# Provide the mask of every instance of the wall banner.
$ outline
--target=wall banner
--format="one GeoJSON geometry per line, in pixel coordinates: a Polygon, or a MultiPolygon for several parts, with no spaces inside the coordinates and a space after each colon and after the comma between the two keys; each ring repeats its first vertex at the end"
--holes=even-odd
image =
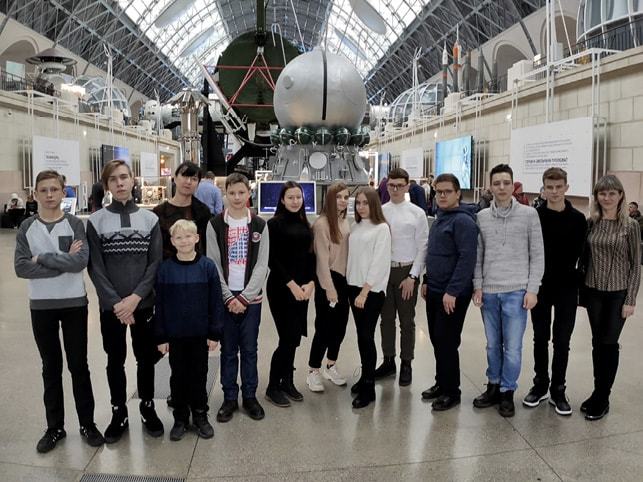
{"type": "Polygon", "coordinates": [[[78,140],[68,140],[44,137],[40,136],[33,136],[32,159],[33,183],[35,188],[35,178],[40,171],[49,169],[54,170],[65,176],[68,185],[76,186],[80,185],[80,145],[78,140]]]}

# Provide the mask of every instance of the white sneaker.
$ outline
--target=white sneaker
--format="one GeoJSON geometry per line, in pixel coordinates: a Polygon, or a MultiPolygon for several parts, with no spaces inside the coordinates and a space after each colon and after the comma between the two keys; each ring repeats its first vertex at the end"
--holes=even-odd
{"type": "Polygon", "coordinates": [[[324,386],[322,382],[321,376],[319,370],[315,371],[310,371],[307,377],[306,382],[311,392],[324,392],[324,386]]]}
{"type": "Polygon", "coordinates": [[[341,386],[346,385],[347,382],[345,378],[341,376],[336,367],[336,365],[333,365],[329,368],[323,367],[323,374],[324,378],[331,381],[336,385],[341,386]]]}

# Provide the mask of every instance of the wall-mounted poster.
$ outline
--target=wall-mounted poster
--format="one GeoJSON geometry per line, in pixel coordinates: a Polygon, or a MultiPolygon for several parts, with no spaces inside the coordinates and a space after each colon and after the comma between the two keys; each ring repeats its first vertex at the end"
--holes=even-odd
{"type": "Polygon", "coordinates": [[[35,178],[40,171],[50,169],[58,172],[66,177],[68,185],[76,186],[81,184],[80,175],[80,146],[78,141],[52,138],[37,136],[33,136],[32,160],[33,180],[35,187],[35,178]]]}
{"type": "Polygon", "coordinates": [[[155,178],[159,177],[159,161],[158,157],[155,153],[145,152],[140,152],[140,175],[145,178],[155,178]]]}
{"type": "Polygon", "coordinates": [[[418,179],[424,177],[424,150],[421,148],[415,148],[402,151],[400,161],[400,167],[406,170],[410,179],[418,179]]]}

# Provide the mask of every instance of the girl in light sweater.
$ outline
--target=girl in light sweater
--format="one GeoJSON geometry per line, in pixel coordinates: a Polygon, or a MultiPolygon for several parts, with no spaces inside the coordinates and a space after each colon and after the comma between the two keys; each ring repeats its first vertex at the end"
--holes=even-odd
{"type": "Polygon", "coordinates": [[[374,374],[377,355],[374,338],[376,325],[385,299],[385,293],[391,265],[391,237],[389,227],[382,212],[381,205],[377,192],[368,186],[358,190],[355,201],[355,223],[352,228],[349,240],[349,248],[347,270],[347,279],[350,303],[357,330],[358,344],[362,367],[362,375],[358,382],[351,388],[351,392],[357,394],[352,403],[354,408],[363,408],[375,399],[374,374]]]}
{"type": "Polygon", "coordinates": [[[324,392],[322,377],[341,387],[346,384],[346,379],[337,371],[336,364],[340,347],[345,335],[349,311],[348,287],[346,280],[346,269],[348,254],[348,243],[350,232],[350,226],[346,218],[349,195],[349,191],[346,185],[340,181],[329,186],[320,216],[313,225],[314,249],[316,257],[315,302],[315,334],[312,342],[309,360],[309,372],[306,383],[312,392],[324,392]],[[328,357],[324,369],[320,371],[324,353],[328,357]]]}

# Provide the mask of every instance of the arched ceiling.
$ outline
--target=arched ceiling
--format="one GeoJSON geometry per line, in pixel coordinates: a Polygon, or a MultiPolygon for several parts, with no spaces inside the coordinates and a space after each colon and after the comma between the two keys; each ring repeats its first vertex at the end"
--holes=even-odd
{"type": "MultiPolygon", "coordinates": [[[[109,45],[114,55],[114,75],[151,98],[157,89],[164,101],[184,87],[201,85],[199,64],[215,65],[219,55],[232,39],[256,28],[256,0],[1,0],[0,10],[97,66],[104,67],[103,43],[109,45]]],[[[352,0],[268,0],[266,6],[266,28],[280,29],[284,36],[305,51],[321,44],[348,57],[364,77],[370,102],[377,102],[385,94],[389,102],[411,85],[411,60],[417,47],[422,47],[420,66],[421,81],[439,71],[442,46],[446,40],[450,45],[455,39],[456,24],[460,24],[460,39],[465,49],[475,48],[544,5],[544,0],[367,0],[386,24],[386,34],[378,34],[364,26],[351,7],[352,0]]]]}

